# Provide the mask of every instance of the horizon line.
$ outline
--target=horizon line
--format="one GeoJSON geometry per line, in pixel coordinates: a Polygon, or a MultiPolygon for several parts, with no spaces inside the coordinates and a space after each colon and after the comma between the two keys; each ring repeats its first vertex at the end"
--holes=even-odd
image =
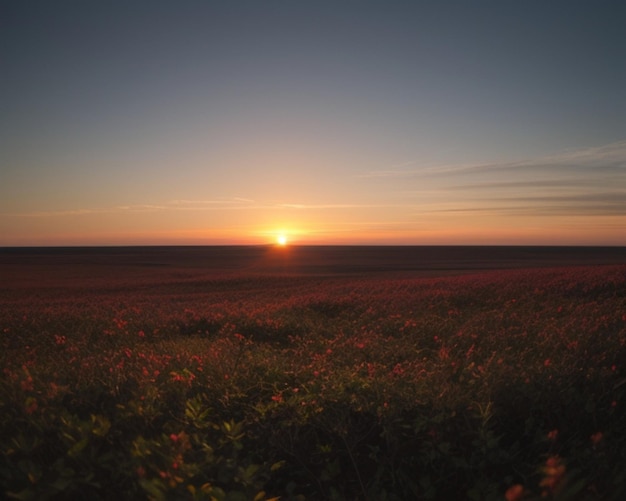
{"type": "Polygon", "coordinates": [[[327,244],[307,243],[291,243],[286,246],[282,246],[272,243],[243,244],[239,243],[219,243],[217,244],[104,244],[96,245],[92,244],[44,245],[0,245],[0,250],[13,249],[87,249],[110,248],[187,248],[214,247],[266,247],[286,250],[290,248],[321,247],[497,247],[520,248],[615,248],[626,249],[626,245],[618,244],[541,244],[537,243],[517,244],[489,244],[481,243],[435,244],[431,243],[425,244],[405,244],[395,243],[391,244],[379,243],[352,243],[327,244]]]}

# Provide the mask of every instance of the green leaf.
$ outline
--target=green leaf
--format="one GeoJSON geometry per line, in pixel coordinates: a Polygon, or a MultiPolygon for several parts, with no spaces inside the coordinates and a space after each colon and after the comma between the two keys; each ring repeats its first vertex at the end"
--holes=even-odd
{"type": "Polygon", "coordinates": [[[283,467],[286,463],[286,461],[285,460],[281,460],[271,465],[270,470],[270,471],[274,472],[278,470],[283,467]]]}
{"type": "Polygon", "coordinates": [[[143,478],[138,481],[143,490],[145,491],[157,501],[165,501],[166,497],[163,491],[163,485],[157,480],[150,480],[143,478]]]}
{"type": "Polygon", "coordinates": [[[6,492],[7,496],[12,499],[17,499],[22,501],[26,501],[37,500],[38,496],[36,492],[31,488],[27,488],[23,490],[18,492],[6,492]]]}
{"type": "Polygon", "coordinates": [[[85,448],[88,445],[89,441],[87,438],[84,438],[78,442],[68,450],[67,455],[74,458],[78,456],[85,448]]]}
{"type": "Polygon", "coordinates": [[[56,480],[50,484],[53,488],[60,492],[62,492],[66,491],[69,486],[73,483],[74,483],[74,479],[70,477],[64,475],[56,480]]]}
{"type": "Polygon", "coordinates": [[[91,415],[92,433],[97,436],[104,437],[108,432],[111,426],[111,422],[105,417],[100,415],[91,415]]]}

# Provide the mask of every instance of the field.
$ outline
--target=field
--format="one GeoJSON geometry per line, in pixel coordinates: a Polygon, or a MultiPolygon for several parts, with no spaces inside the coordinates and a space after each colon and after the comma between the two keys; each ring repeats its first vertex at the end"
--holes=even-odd
{"type": "Polygon", "coordinates": [[[520,248],[226,248],[0,249],[0,497],[28,500],[63,499],[333,500],[492,499],[623,499],[626,494],[626,249],[520,248]]]}

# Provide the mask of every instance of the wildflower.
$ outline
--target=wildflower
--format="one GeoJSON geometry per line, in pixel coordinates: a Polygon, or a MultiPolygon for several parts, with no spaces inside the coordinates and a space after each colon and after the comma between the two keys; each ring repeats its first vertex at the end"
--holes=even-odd
{"type": "Polygon", "coordinates": [[[271,398],[272,401],[279,403],[283,401],[283,399],[282,394],[276,394],[278,395],[273,395],[271,398]]]}
{"type": "Polygon", "coordinates": [[[521,500],[524,494],[524,487],[520,484],[515,484],[509,487],[505,493],[505,497],[506,501],[516,501],[521,500]]]}
{"type": "Polygon", "coordinates": [[[113,321],[118,329],[123,330],[126,326],[128,323],[128,322],[122,319],[114,318],[113,321]]]}
{"type": "Polygon", "coordinates": [[[38,406],[37,402],[34,398],[30,397],[26,400],[26,407],[25,409],[27,414],[29,414],[29,415],[33,413],[37,410],[38,406]]]}
{"type": "Polygon", "coordinates": [[[544,359],[544,367],[549,367],[551,365],[551,361],[550,359],[546,359],[545,361],[544,359]]]}
{"type": "Polygon", "coordinates": [[[392,371],[393,374],[397,376],[403,375],[405,371],[400,363],[399,363],[395,365],[392,371]]]}
{"type": "Polygon", "coordinates": [[[544,476],[539,485],[543,488],[543,495],[546,496],[557,491],[563,482],[566,469],[564,465],[563,465],[559,456],[550,456],[546,461],[545,465],[542,469],[544,476]]]}
{"type": "Polygon", "coordinates": [[[143,338],[145,337],[145,332],[142,330],[141,329],[138,333],[138,337],[143,338]]]}
{"type": "Polygon", "coordinates": [[[49,384],[49,388],[48,392],[47,397],[51,399],[55,398],[56,396],[59,392],[60,388],[59,387],[56,383],[52,382],[49,384]]]}
{"type": "Polygon", "coordinates": [[[592,434],[590,438],[591,441],[594,448],[603,440],[603,433],[601,432],[597,432],[593,434],[592,434]]]}
{"type": "Polygon", "coordinates": [[[21,389],[24,391],[32,391],[34,388],[33,382],[33,378],[29,375],[25,380],[21,381],[21,389]]]}
{"type": "Polygon", "coordinates": [[[449,358],[449,349],[444,346],[442,346],[439,351],[438,353],[439,357],[441,360],[445,360],[449,358]]]}
{"type": "Polygon", "coordinates": [[[555,441],[557,439],[558,433],[558,429],[553,429],[547,434],[547,438],[551,441],[555,441]]]}

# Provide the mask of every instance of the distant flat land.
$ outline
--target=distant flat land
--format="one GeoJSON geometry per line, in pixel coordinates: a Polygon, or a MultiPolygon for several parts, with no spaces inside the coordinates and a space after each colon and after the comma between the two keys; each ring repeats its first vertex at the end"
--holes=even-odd
{"type": "Polygon", "coordinates": [[[0,289],[50,287],[70,285],[91,286],[168,281],[181,281],[240,275],[305,275],[310,276],[365,275],[405,276],[410,277],[464,274],[487,270],[596,265],[626,264],[626,247],[426,246],[290,246],[283,248],[275,246],[216,246],[158,247],[143,247],[0,248],[0,289]]]}

